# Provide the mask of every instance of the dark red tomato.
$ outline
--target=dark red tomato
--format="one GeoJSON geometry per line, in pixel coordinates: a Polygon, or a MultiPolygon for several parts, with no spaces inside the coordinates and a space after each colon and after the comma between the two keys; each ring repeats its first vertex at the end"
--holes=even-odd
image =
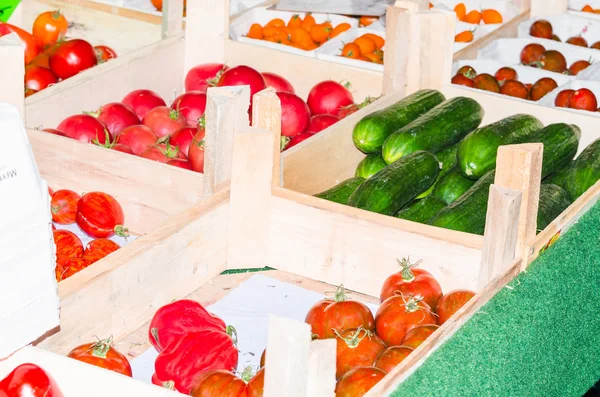
{"type": "Polygon", "coordinates": [[[584,60],[580,60],[575,62],[569,67],[569,73],[572,75],[577,75],[577,74],[591,65],[590,62],[584,60]]]}
{"type": "Polygon", "coordinates": [[[340,332],[349,329],[361,328],[372,332],[375,328],[375,323],[373,315],[368,307],[361,302],[347,298],[344,287],[340,286],[336,292],[334,300],[322,300],[313,305],[307,314],[305,320],[311,326],[312,334],[319,339],[333,338],[337,337],[335,331],[340,332]]]}
{"type": "Polygon", "coordinates": [[[437,324],[437,319],[429,305],[412,296],[395,295],[389,298],[382,303],[377,312],[375,320],[377,333],[387,346],[395,346],[400,345],[407,332],[420,325],[437,324]]]}
{"type": "Polygon", "coordinates": [[[204,128],[200,128],[194,137],[189,147],[189,154],[188,158],[191,165],[192,169],[197,172],[203,173],[204,167],[204,144],[205,130],[204,128]]]}
{"type": "Polygon", "coordinates": [[[558,73],[564,73],[567,69],[567,62],[565,57],[559,52],[555,50],[548,50],[543,53],[540,62],[542,69],[558,73]]]}
{"type": "Polygon", "coordinates": [[[371,367],[358,367],[348,372],[341,378],[337,382],[335,390],[335,397],[362,397],[382,379],[388,374],[379,368],[371,367]]]}
{"type": "Polygon", "coordinates": [[[187,73],[185,80],[185,91],[195,91],[206,92],[208,88],[216,85],[223,72],[229,68],[226,65],[217,63],[208,63],[195,66],[187,73]]]}
{"type": "Polygon", "coordinates": [[[516,80],[509,80],[504,82],[504,83],[500,89],[500,94],[506,95],[523,99],[528,99],[529,91],[526,86],[522,83],[516,80]]]}
{"type": "Polygon", "coordinates": [[[166,162],[166,164],[174,166],[180,168],[188,170],[193,170],[190,162],[186,159],[171,159],[166,162]]]}
{"type": "Polygon", "coordinates": [[[54,379],[40,367],[34,364],[27,363],[18,366],[0,382],[0,392],[3,397],[63,397],[62,393],[54,379]]]}
{"type": "Polygon", "coordinates": [[[94,50],[99,64],[108,61],[108,60],[117,58],[117,53],[111,48],[107,46],[101,45],[99,46],[94,46],[94,50]]]}
{"type": "Polygon", "coordinates": [[[287,92],[276,92],[281,104],[281,135],[283,136],[292,137],[307,130],[310,120],[310,111],[306,103],[299,97],[294,94],[287,92]]]}
{"type": "Polygon", "coordinates": [[[558,41],[556,42],[561,42],[561,39],[555,34],[553,34],[551,40],[558,41]]]}
{"type": "Polygon", "coordinates": [[[390,372],[407,357],[412,353],[413,349],[405,346],[393,346],[388,348],[379,356],[375,362],[374,366],[381,369],[386,372],[390,372]]]}
{"type": "Polygon", "coordinates": [[[572,95],[575,91],[576,90],[569,89],[565,89],[567,90],[562,90],[557,96],[555,100],[555,106],[558,107],[563,107],[565,108],[569,107],[569,101],[572,95]]]}
{"type": "Polygon", "coordinates": [[[129,147],[134,154],[139,156],[148,148],[155,145],[158,139],[155,133],[150,128],[143,125],[135,125],[126,128],[118,135],[116,143],[129,147]]]}
{"type": "Polygon", "coordinates": [[[198,91],[188,91],[175,99],[170,108],[179,111],[186,121],[188,126],[197,128],[205,111],[207,98],[206,93],[198,91]]]}
{"type": "Polygon", "coordinates": [[[310,118],[310,122],[306,132],[310,134],[315,134],[325,129],[334,124],[340,120],[340,118],[336,116],[326,114],[328,115],[317,115],[310,118]]]}
{"type": "Polygon", "coordinates": [[[192,389],[190,395],[193,397],[247,397],[247,386],[245,382],[230,371],[222,370],[212,370],[202,373],[199,377],[195,385],[192,389]]]}
{"type": "Polygon", "coordinates": [[[43,67],[37,66],[27,66],[25,69],[25,85],[28,89],[38,91],[42,90],[46,88],[52,84],[56,84],[58,81],[57,77],[48,69],[43,67]]]}
{"type": "Polygon", "coordinates": [[[307,103],[312,115],[325,114],[337,114],[341,109],[354,103],[354,100],[351,92],[343,85],[334,81],[328,80],[319,83],[312,88],[308,96],[307,103]]]}
{"type": "Polygon", "coordinates": [[[402,295],[405,297],[412,295],[423,300],[427,304],[431,307],[435,307],[438,301],[443,296],[442,288],[435,278],[427,271],[416,267],[422,262],[420,261],[410,264],[410,259],[397,260],[402,270],[391,275],[384,282],[380,294],[380,303],[393,296],[402,295]]]}
{"type": "Polygon", "coordinates": [[[373,364],[378,356],[387,348],[380,338],[372,332],[360,328],[358,329],[348,329],[337,334],[336,341],[337,345],[336,352],[336,378],[339,378],[352,369],[362,366],[369,366],[373,364]]]}
{"type": "Polygon", "coordinates": [[[51,207],[52,221],[59,224],[72,224],[76,222],[77,204],[80,198],[80,195],[73,191],[64,189],[56,191],[52,196],[51,207]]]}
{"type": "Polygon", "coordinates": [[[96,54],[92,46],[87,41],[79,39],[75,39],[61,42],[49,57],[50,68],[55,75],[62,80],[73,76],[85,70],[97,65],[97,61],[96,54]]]}
{"type": "Polygon", "coordinates": [[[217,87],[248,85],[250,88],[250,96],[251,100],[255,94],[266,88],[266,84],[262,75],[254,69],[244,65],[240,65],[232,68],[230,68],[223,72],[217,83],[217,87]]]}
{"type": "Polygon", "coordinates": [[[451,83],[453,84],[465,86],[474,88],[475,86],[473,80],[468,78],[461,74],[458,74],[453,77],[452,76],[451,83]]]}
{"type": "Polygon", "coordinates": [[[131,109],[119,102],[114,102],[102,106],[95,112],[89,112],[88,114],[96,118],[105,125],[109,132],[112,139],[116,138],[124,129],[130,126],[140,124],[140,120],[137,116],[131,109]]]}
{"type": "Polygon", "coordinates": [[[127,229],[123,227],[124,219],[123,211],[119,203],[111,195],[101,192],[91,192],[82,196],[78,203],[77,218],[77,224],[88,236],[95,238],[107,238],[116,234],[122,237],[128,237],[127,229]]]}
{"type": "Polygon", "coordinates": [[[295,90],[291,83],[287,80],[281,76],[273,73],[264,72],[262,74],[265,80],[266,86],[273,88],[278,92],[289,92],[295,94],[295,90]]]}
{"type": "Polygon", "coordinates": [[[438,321],[440,325],[443,325],[447,320],[470,300],[475,294],[474,292],[466,290],[456,290],[446,294],[440,300],[436,311],[438,316],[438,321]]]}
{"type": "Polygon", "coordinates": [[[0,37],[12,33],[16,33],[24,47],[24,59],[25,65],[28,65],[33,59],[37,57],[40,52],[40,49],[35,40],[34,36],[26,31],[16,26],[9,24],[0,22],[0,37]]]}
{"type": "Polygon", "coordinates": [[[314,135],[307,132],[305,133],[301,133],[296,135],[287,141],[287,143],[283,142],[285,143],[283,150],[287,150],[293,147],[307,139],[313,136],[314,135]]]}
{"type": "Polygon", "coordinates": [[[169,135],[184,127],[188,126],[186,120],[181,113],[166,106],[160,106],[152,109],[146,113],[142,120],[142,124],[152,129],[159,138],[169,135]]]}
{"type": "Polygon", "coordinates": [[[141,157],[156,161],[163,163],[166,163],[170,160],[176,159],[187,160],[186,156],[181,152],[177,146],[172,146],[169,144],[158,144],[154,146],[149,148],[140,155],[141,157]]]}
{"type": "Polygon", "coordinates": [[[112,339],[110,338],[105,340],[101,340],[94,343],[83,344],[75,348],[70,352],[68,353],[68,357],[105,369],[119,373],[126,376],[132,377],[132,372],[131,367],[126,357],[115,349],[112,345],[112,339]]]}
{"type": "Polygon", "coordinates": [[[493,92],[499,93],[500,89],[500,86],[498,82],[495,77],[487,73],[483,73],[476,76],[473,81],[475,86],[475,88],[488,91],[493,92]]]}
{"type": "Polygon", "coordinates": [[[575,109],[591,111],[596,111],[598,107],[597,98],[591,90],[584,88],[575,91],[569,99],[569,107],[575,109]]]}
{"type": "Polygon", "coordinates": [[[500,85],[509,80],[518,80],[518,76],[517,71],[510,67],[502,67],[496,72],[495,76],[494,76],[500,85]]]}
{"type": "Polygon", "coordinates": [[[589,47],[595,49],[600,49],[600,41],[594,43],[589,47]]]}
{"type": "Polygon", "coordinates": [[[559,86],[554,79],[545,77],[540,79],[534,83],[529,92],[529,99],[536,101],[540,99],[553,90],[559,86]]]}
{"type": "Polygon", "coordinates": [[[437,325],[422,325],[414,328],[407,332],[401,344],[403,346],[409,347],[415,349],[420,345],[432,334],[440,327],[437,325]]]}
{"type": "Polygon", "coordinates": [[[120,245],[113,241],[105,238],[98,238],[100,239],[95,239],[88,243],[83,254],[83,258],[88,260],[93,263],[105,257],[116,250],[120,249],[120,245]]]}
{"type": "Polygon", "coordinates": [[[84,114],[69,116],[58,125],[57,129],[64,132],[66,136],[84,143],[93,143],[101,145],[106,145],[110,138],[108,131],[102,123],[92,116],[84,114]]]}
{"type": "Polygon", "coordinates": [[[532,43],[524,47],[520,55],[520,59],[523,64],[527,65],[531,65],[540,62],[542,56],[545,51],[545,47],[541,45],[536,43],[532,43]]]}
{"type": "Polygon", "coordinates": [[[263,397],[264,393],[264,375],[265,371],[264,368],[261,368],[248,383],[247,387],[248,397],[263,397]]]}
{"type": "Polygon", "coordinates": [[[111,149],[114,150],[125,153],[130,154],[134,154],[133,150],[129,147],[123,144],[119,143],[112,145],[111,149]]]}
{"type": "Polygon", "coordinates": [[[32,33],[39,47],[43,49],[53,45],[64,39],[68,29],[68,23],[63,14],[62,15],[59,9],[55,11],[47,11],[38,15],[33,24],[32,33]]]}
{"type": "Polygon", "coordinates": [[[56,129],[46,128],[48,129],[43,129],[42,131],[50,133],[56,135],[63,136],[67,136],[64,132],[57,129],[56,129]]]}
{"type": "Polygon", "coordinates": [[[179,147],[180,152],[187,156],[189,155],[189,148],[195,134],[197,133],[198,129],[194,127],[185,127],[178,130],[172,134],[169,138],[169,143],[173,146],[179,147]]]}
{"type": "Polygon", "coordinates": [[[477,74],[476,70],[472,67],[468,65],[465,65],[458,69],[457,74],[458,75],[462,75],[467,78],[471,80],[475,78],[477,74]]]}
{"type": "Polygon", "coordinates": [[[61,264],[57,264],[56,271],[56,278],[57,282],[63,281],[72,276],[91,265],[92,263],[90,260],[80,257],[69,259],[61,264]]]}
{"type": "Polygon", "coordinates": [[[551,39],[553,35],[553,28],[550,22],[546,20],[538,20],[531,25],[529,34],[534,37],[542,38],[547,39],[551,39]]]}
{"type": "Polygon", "coordinates": [[[57,263],[60,265],[72,258],[82,257],[84,251],[82,242],[75,234],[67,230],[55,230],[53,233],[53,239],[56,246],[56,251],[57,263]]]}
{"type": "Polygon", "coordinates": [[[588,43],[587,42],[583,37],[579,36],[574,36],[576,37],[572,37],[567,40],[566,43],[587,48],[588,47],[588,43]]]}
{"type": "Polygon", "coordinates": [[[133,110],[140,120],[145,116],[147,112],[156,107],[161,106],[166,106],[165,101],[156,93],[150,90],[134,90],[125,96],[121,102],[133,110]]]}

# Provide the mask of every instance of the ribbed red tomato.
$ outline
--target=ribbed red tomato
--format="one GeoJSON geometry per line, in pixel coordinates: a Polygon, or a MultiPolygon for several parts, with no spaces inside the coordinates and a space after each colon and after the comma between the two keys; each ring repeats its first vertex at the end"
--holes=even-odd
{"type": "Polygon", "coordinates": [[[180,112],[165,106],[158,106],[148,111],[142,120],[142,124],[152,129],[159,138],[169,135],[184,127],[188,126],[186,120],[180,112]]]}
{"type": "Polygon", "coordinates": [[[116,138],[125,128],[135,125],[140,124],[140,120],[134,112],[128,107],[118,102],[114,102],[102,106],[95,112],[89,112],[88,114],[96,118],[105,125],[112,138],[116,138]]]}
{"type": "Polygon", "coordinates": [[[417,267],[421,262],[410,263],[410,259],[403,258],[402,260],[398,260],[398,264],[402,267],[400,271],[391,275],[384,281],[380,295],[380,302],[384,302],[386,299],[395,295],[402,294],[407,297],[411,294],[417,297],[422,297],[423,301],[434,309],[438,301],[443,295],[442,288],[435,278],[428,272],[417,267]]]}
{"type": "Polygon", "coordinates": [[[346,373],[343,377],[339,379],[336,385],[335,392],[335,397],[362,397],[377,384],[380,380],[384,378],[386,374],[383,370],[373,367],[358,367],[346,373]]]}
{"type": "Polygon", "coordinates": [[[341,84],[334,81],[328,80],[319,83],[312,88],[308,96],[307,103],[312,115],[325,114],[330,114],[337,115],[341,109],[354,103],[353,97],[350,91],[341,84]]]}
{"type": "Polygon", "coordinates": [[[411,296],[396,295],[389,298],[381,304],[375,316],[376,330],[377,334],[384,342],[388,346],[394,346],[401,345],[403,339],[408,331],[420,325],[437,324],[437,318],[429,306],[418,298],[411,296]]]}
{"type": "Polygon", "coordinates": [[[129,236],[127,229],[123,227],[124,219],[123,211],[120,205],[115,198],[106,193],[100,192],[91,192],[82,196],[78,203],[77,216],[77,224],[88,236],[95,238],[107,238],[116,234],[123,237],[129,236]]]}
{"type": "Polygon", "coordinates": [[[156,93],[150,90],[134,90],[125,96],[121,102],[133,110],[140,120],[143,119],[147,112],[156,107],[161,106],[166,106],[165,101],[156,93]]]}
{"type": "Polygon", "coordinates": [[[295,94],[295,90],[291,83],[287,80],[281,76],[273,73],[263,72],[262,75],[265,80],[266,86],[274,89],[278,92],[289,92],[295,94]]]}
{"type": "Polygon", "coordinates": [[[200,128],[194,137],[189,147],[189,154],[188,158],[191,165],[192,169],[197,172],[203,173],[204,169],[204,144],[205,130],[204,128],[200,128]]]}
{"type": "Polygon", "coordinates": [[[93,263],[89,260],[81,257],[72,258],[61,264],[57,264],[56,271],[56,278],[57,282],[62,281],[70,277],[91,265],[93,263]]]}
{"type": "Polygon", "coordinates": [[[352,369],[362,366],[369,366],[373,364],[377,358],[386,348],[384,342],[375,334],[361,328],[356,329],[350,329],[340,332],[336,338],[337,345],[336,352],[336,378],[339,378],[352,369]]]}
{"type": "Polygon", "coordinates": [[[94,343],[89,343],[78,346],[68,353],[68,357],[102,368],[116,372],[126,376],[132,377],[132,372],[130,364],[126,357],[115,349],[112,345],[112,338],[101,340],[94,343]]]}
{"type": "Polygon", "coordinates": [[[169,137],[169,143],[173,146],[179,147],[181,153],[189,157],[189,148],[192,141],[198,130],[198,127],[185,127],[178,130],[169,137]]]}
{"type": "Polygon", "coordinates": [[[170,144],[158,144],[154,146],[149,148],[140,155],[141,157],[160,162],[165,163],[175,159],[183,160],[187,160],[186,156],[180,152],[179,148],[175,146],[171,146],[170,144]]]}
{"type": "Polygon", "coordinates": [[[42,13],[37,16],[33,24],[32,33],[39,47],[43,49],[55,44],[59,41],[64,39],[68,29],[68,22],[59,9],[55,11],[47,11],[42,13]]]}
{"type": "Polygon", "coordinates": [[[440,327],[437,325],[429,324],[431,325],[424,325],[416,327],[407,332],[405,336],[402,341],[401,345],[415,349],[420,345],[440,327]]]}
{"type": "Polygon", "coordinates": [[[29,363],[18,365],[13,371],[0,381],[0,395],[3,397],[64,397],[55,380],[39,366],[29,363]]]}
{"type": "Polygon", "coordinates": [[[107,144],[107,143],[110,138],[109,132],[103,124],[95,118],[89,115],[83,114],[79,114],[77,115],[69,116],[58,125],[57,129],[64,132],[66,136],[84,143],[93,143],[103,145],[107,144]]]}
{"type": "Polygon", "coordinates": [[[248,397],[247,386],[245,382],[230,371],[222,370],[213,370],[201,374],[198,379],[190,394],[193,397],[248,397]]]}
{"type": "Polygon", "coordinates": [[[179,111],[186,121],[189,127],[193,127],[197,128],[205,111],[207,98],[206,93],[199,91],[188,91],[175,99],[170,108],[179,111]]]}
{"type": "Polygon", "coordinates": [[[285,143],[284,147],[284,151],[293,147],[307,139],[308,139],[314,135],[307,132],[306,132],[295,135],[291,138],[286,144],[284,140],[282,143],[285,143]]]}
{"type": "Polygon", "coordinates": [[[249,66],[241,65],[231,68],[230,68],[223,72],[216,85],[219,87],[228,86],[232,86],[249,85],[251,98],[258,92],[266,88],[265,80],[259,72],[249,66]]]}
{"type": "Polygon", "coordinates": [[[409,347],[403,346],[393,346],[388,348],[379,356],[375,362],[374,366],[381,369],[386,372],[390,372],[407,357],[412,353],[413,349],[409,347]]]}
{"type": "Polygon", "coordinates": [[[310,111],[306,103],[301,98],[294,94],[287,92],[276,92],[281,104],[281,136],[292,137],[298,134],[305,132],[310,122],[310,111]]]}
{"type": "Polygon", "coordinates": [[[51,205],[52,221],[61,224],[72,224],[76,222],[77,204],[80,198],[80,195],[73,191],[65,189],[56,191],[52,196],[51,205]]]}
{"type": "Polygon", "coordinates": [[[92,46],[87,41],[79,39],[73,39],[58,44],[56,49],[52,51],[49,62],[51,71],[60,79],[65,79],[73,76],[85,70],[97,65],[97,61],[96,54],[92,46]]]}
{"type": "Polygon", "coordinates": [[[34,36],[26,31],[16,26],[9,24],[0,22],[0,37],[7,35],[11,33],[16,33],[24,47],[24,60],[26,66],[40,53],[40,49],[36,42],[34,36]]]}
{"type": "Polygon", "coordinates": [[[159,138],[156,135],[150,128],[143,125],[136,125],[125,128],[118,136],[116,143],[129,147],[134,154],[139,156],[148,148],[154,146],[159,138]]]}
{"type": "Polygon", "coordinates": [[[94,46],[94,50],[96,54],[98,61],[98,63],[103,63],[111,59],[113,59],[117,58],[117,53],[111,48],[107,46],[101,45],[97,46],[94,46]]]}
{"type": "Polygon", "coordinates": [[[52,84],[56,84],[58,81],[57,77],[48,69],[43,67],[30,65],[25,68],[25,85],[28,89],[38,91],[42,90],[46,88],[52,84]]]}
{"type": "Polygon", "coordinates": [[[171,159],[166,162],[166,164],[174,166],[180,168],[188,170],[193,170],[190,162],[186,159],[171,159]]]}
{"type": "Polygon", "coordinates": [[[206,92],[208,88],[216,85],[223,72],[229,68],[226,65],[218,63],[209,63],[205,64],[201,64],[194,67],[187,73],[185,80],[185,88],[186,92],[196,90],[202,92],[206,92]]]}
{"type": "Polygon", "coordinates": [[[311,134],[315,134],[321,131],[338,122],[340,118],[336,116],[328,114],[324,114],[322,115],[316,115],[311,117],[307,132],[311,134]]]}
{"type": "Polygon", "coordinates": [[[93,263],[107,256],[111,253],[114,252],[120,248],[119,244],[109,239],[103,238],[98,238],[100,239],[95,239],[88,243],[83,254],[83,258],[92,262],[93,263]]]}
{"type": "Polygon", "coordinates": [[[466,290],[456,290],[451,292],[450,292],[443,296],[438,303],[438,306],[436,311],[438,316],[438,323],[441,325],[445,323],[448,319],[468,302],[476,294],[472,291],[466,290]]]}
{"type": "Polygon", "coordinates": [[[57,264],[61,265],[72,258],[82,257],[84,251],[82,241],[73,232],[66,230],[55,230],[53,233],[53,237],[56,249],[57,264]]]}
{"type": "Polygon", "coordinates": [[[248,383],[247,387],[248,393],[248,397],[263,397],[264,391],[264,380],[265,372],[264,368],[261,368],[248,383]]]}

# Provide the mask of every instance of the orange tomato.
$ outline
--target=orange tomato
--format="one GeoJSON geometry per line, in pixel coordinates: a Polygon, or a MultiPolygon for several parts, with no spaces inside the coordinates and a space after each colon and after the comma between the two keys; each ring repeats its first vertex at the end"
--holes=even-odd
{"type": "Polygon", "coordinates": [[[248,32],[247,37],[249,38],[262,40],[264,36],[263,31],[262,25],[254,23],[256,24],[252,24],[248,32]]]}
{"type": "Polygon", "coordinates": [[[270,26],[265,26],[262,32],[263,32],[263,36],[266,38],[269,37],[273,37],[278,33],[278,29],[276,27],[270,26]]]}
{"type": "Polygon", "coordinates": [[[481,14],[478,10],[474,10],[465,15],[464,22],[472,24],[479,24],[481,20],[481,14]]]}
{"type": "Polygon", "coordinates": [[[301,17],[297,14],[296,14],[292,16],[288,22],[287,27],[292,28],[294,28],[301,27],[302,21],[303,21],[301,17]]]}
{"type": "Polygon", "coordinates": [[[313,16],[309,13],[307,13],[302,22],[300,27],[306,31],[307,32],[309,31],[312,26],[316,24],[316,22],[313,16]]]}
{"type": "Polygon", "coordinates": [[[360,55],[357,59],[363,61],[371,62],[370,61],[370,59],[364,55],[360,55]]]}
{"type": "Polygon", "coordinates": [[[332,31],[330,37],[331,38],[335,37],[344,32],[349,30],[351,27],[351,25],[347,23],[340,23],[342,24],[338,24],[332,31]]]}
{"type": "Polygon", "coordinates": [[[359,20],[359,25],[364,27],[367,26],[368,26],[375,22],[379,19],[378,17],[368,16],[361,16],[359,20]]]}
{"type": "Polygon", "coordinates": [[[378,62],[376,63],[383,64],[384,62],[384,52],[385,51],[381,50],[377,52],[376,52],[379,56],[380,58],[378,62]]]}
{"type": "Polygon", "coordinates": [[[474,36],[473,35],[472,31],[464,31],[455,36],[455,42],[462,42],[467,43],[473,41],[474,36]]]}
{"type": "Polygon", "coordinates": [[[316,46],[312,40],[308,32],[301,28],[293,28],[291,34],[291,39],[292,43],[299,45],[303,49],[307,50],[316,48],[316,46]]]}
{"type": "Polygon", "coordinates": [[[594,11],[594,10],[590,5],[586,5],[582,8],[582,12],[588,12],[593,13],[594,11]]]}
{"type": "Polygon", "coordinates": [[[285,26],[285,22],[281,19],[280,18],[277,18],[273,19],[266,24],[266,26],[271,26],[279,28],[285,26]]]}
{"type": "Polygon", "coordinates": [[[60,40],[64,39],[68,28],[68,23],[66,19],[60,11],[47,11],[38,15],[33,24],[32,33],[38,46],[43,49],[55,44],[60,40]]]}
{"type": "Polygon", "coordinates": [[[375,63],[379,63],[381,59],[380,55],[376,53],[371,53],[369,54],[365,54],[365,55],[371,62],[375,63]]]}
{"type": "Polygon", "coordinates": [[[318,43],[322,43],[328,40],[332,31],[332,28],[326,24],[316,24],[311,27],[309,31],[310,36],[313,41],[318,43]]]}
{"type": "Polygon", "coordinates": [[[374,41],[367,37],[362,36],[354,40],[354,43],[360,48],[361,54],[365,55],[373,53],[376,50],[376,46],[374,41]]]}
{"type": "Polygon", "coordinates": [[[353,43],[347,43],[349,44],[345,44],[342,50],[342,56],[345,57],[354,59],[358,59],[361,55],[360,47],[357,45],[353,43]]]}
{"type": "Polygon", "coordinates": [[[385,44],[385,40],[381,37],[377,35],[371,33],[367,33],[360,37],[365,37],[370,39],[374,42],[377,49],[382,49],[385,44]]]}
{"type": "Polygon", "coordinates": [[[432,9],[434,6],[432,3],[429,3],[429,9],[432,9]]]}
{"type": "Polygon", "coordinates": [[[264,39],[266,41],[277,43],[280,43],[281,40],[278,38],[274,36],[265,36],[264,39]]]}
{"type": "Polygon", "coordinates": [[[459,21],[464,21],[466,14],[466,7],[464,3],[459,3],[454,7],[454,11],[456,14],[459,21]]]}
{"type": "Polygon", "coordinates": [[[503,22],[503,18],[501,14],[496,10],[492,9],[485,9],[487,10],[483,10],[481,14],[481,18],[485,24],[500,24],[503,22]]]}

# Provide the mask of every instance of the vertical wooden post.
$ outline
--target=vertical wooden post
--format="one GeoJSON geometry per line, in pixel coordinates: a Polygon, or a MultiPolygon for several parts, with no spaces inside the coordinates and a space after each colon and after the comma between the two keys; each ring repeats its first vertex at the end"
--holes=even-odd
{"type": "Polygon", "coordinates": [[[207,93],[206,120],[204,179],[204,196],[208,197],[227,184],[231,179],[231,173],[233,150],[233,144],[235,132],[247,127],[249,123],[248,117],[249,99],[249,86],[239,86],[237,87],[229,87],[209,88],[207,93]]]}
{"type": "Polygon", "coordinates": [[[489,195],[483,246],[479,279],[479,286],[481,291],[491,280],[500,275],[514,262],[517,242],[518,224],[521,205],[522,193],[516,190],[504,188],[496,185],[491,185],[489,195]]]}
{"type": "Polygon", "coordinates": [[[165,39],[173,36],[179,33],[183,30],[183,20],[184,0],[163,0],[162,17],[162,38],[165,39]]]}
{"type": "Polygon", "coordinates": [[[316,340],[311,342],[309,355],[308,372],[307,397],[335,397],[335,388],[336,382],[335,378],[336,370],[336,339],[327,339],[325,340],[316,340]]]}
{"type": "Polygon", "coordinates": [[[15,33],[0,37],[0,58],[3,64],[3,70],[0,74],[0,102],[6,102],[16,107],[22,119],[25,120],[24,105],[24,88],[23,84],[24,78],[24,48],[21,43],[19,38],[15,33]]]}
{"type": "Polygon", "coordinates": [[[515,256],[522,258],[523,270],[526,266],[529,254],[527,250],[528,244],[536,235],[537,217],[543,155],[543,144],[538,143],[502,146],[498,149],[495,181],[496,185],[507,188],[522,191],[522,197],[519,218],[516,251],[515,256]]]}
{"type": "Polygon", "coordinates": [[[282,174],[280,150],[281,140],[281,107],[279,99],[276,94],[275,89],[268,88],[254,95],[252,105],[252,125],[258,128],[268,130],[272,132],[274,138],[273,159],[273,172],[272,183],[277,186],[281,186],[282,174]]]}
{"type": "Polygon", "coordinates": [[[187,0],[185,35],[185,63],[184,72],[186,73],[197,64],[215,62],[226,63],[225,44],[229,34],[229,0],[187,0]]]}
{"type": "Polygon", "coordinates": [[[568,0],[529,0],[530,6],[530,15],[532,18],[535,17],[558,15],[566,13],[568,9],[568,0]]]}

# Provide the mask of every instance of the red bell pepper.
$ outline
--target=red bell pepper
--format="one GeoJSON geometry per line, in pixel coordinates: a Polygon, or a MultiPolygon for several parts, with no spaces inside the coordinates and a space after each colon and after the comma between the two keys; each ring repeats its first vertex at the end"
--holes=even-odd
{"type": "Polygon", "coordinates": [[[224,321],[218,317],[208,312],[202,305],[195,301],[191,300],[179,300],[162,307],[156,312],[150,324],[149,331],[149,339],[153,346],[159,353],[175,342],[179,341],[182,337],[191,332],[196,332],[206,330],[213,330],[222,332],[226,332],[227,328],[224,321]]]}
{"type": "Polygon", "coordinates": [[[238,351],[232,339],[227,333],[213,330],[206,330],[197,332],[191,332],[184,336],[177,342],[166,347],[158,356],[155,362],[155,378],[152,382],[165,386],[172,382],[176,390],[184,394],[189,395],[199,376],[205,371],[221,369],[229,371],[235,371],[238,363],[238,351]]]}
{"type": "Polygon", "coordinates": [[[41,368],[35,364],[27,363],[19,366],[12,371],[7,377],[0,381],[0,397],[63,397],[62,393],[58,387],[54,379],[41,368]]]}

